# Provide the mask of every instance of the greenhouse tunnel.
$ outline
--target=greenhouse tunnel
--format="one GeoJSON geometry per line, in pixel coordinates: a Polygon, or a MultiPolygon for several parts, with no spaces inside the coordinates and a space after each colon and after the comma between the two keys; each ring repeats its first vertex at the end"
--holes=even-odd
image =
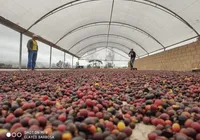
{"type": "Polygon", "coordinates": [[[73,0],[0,0],[0,140],[4,140],[8,137],[25,139],[26,133],[35,130],[49,139],[56,140],[153,140],[200,140],[200,80],[200,0],[73,0]],[[36,70],[29,68],[29,49],[27,52],[27,42],[36,35],[38,44],[36,70]],[[130,57],[131,48],[135,53],[134,62],[130,57]]]}
{"type": "Polygon", "coordinates": [[[198,12],[199,1],[194,0],[190,1],[184,0],[181,5],[177,2],[171,1],[166,2],[159,0],[149,1],[151,0],[76,0],[72,1],[68,0],[62,0],[58,2],[50,1],[48,3],[42,2],[31,2],[12,0],[5,1],[1,0],[1,23],[19,32],[23,35],[31,36],[33,34],[40,35],[40,41],[48,45],[59,49],[79,59],[91,49],[89,48],[98,48],[99,46],[91,46],[91,44],[99,42],[107,42],[104,44],[107,49],[109,42],[113,42],[123,44],[122,46],[114,48],[120,53],[128,52],[128,48],[133,48],[139,58],[151,55],[157,52],[161,52],[174,45],[182,42],[197,38],[199,37],[199,29],[200,31],[198,12]],[[31,7],[37,7],[36,11],[31,7]]]}

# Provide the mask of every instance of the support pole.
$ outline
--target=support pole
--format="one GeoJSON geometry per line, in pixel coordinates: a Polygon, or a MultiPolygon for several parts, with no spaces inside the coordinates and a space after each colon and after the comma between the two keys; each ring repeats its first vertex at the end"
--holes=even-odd
{"type": "Polygon", "coordinates": [[[65,51],[64,53],[64,63],[63,68],[65,68],[66,55],[65,51]]]}
{"type": "Polygon", "coordinates": [[[51,65],[52,61],[51,63],[52,59],[52,46],[50,46],[50,58],[49,65],[49,69],[51,69],[51,65]]]}
{"type": "Polygon", "coordinates": [[[23,35],[24,34],[20,33],[20,42],[19,55],[19,69],[21,72],[22,59],[22,43],[23,35]]]}
{"type": "Polygon", "coordinates": [[[73,60],[74,56],[72,56],[72,69],[73,67],[73,60]]]}

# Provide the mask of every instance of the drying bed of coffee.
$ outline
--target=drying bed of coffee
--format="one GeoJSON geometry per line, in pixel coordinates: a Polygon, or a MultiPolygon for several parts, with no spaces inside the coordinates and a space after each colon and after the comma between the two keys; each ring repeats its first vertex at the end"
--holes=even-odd
{"type": "Polygon", "coordinates": [[[21,139],[31,139],[74,140],[146,140],[200,140],[200,73],[184,72],[150,71],[132,71],[125,69],[96,69],[92,70],[82,69],[80,70],[54,71],[46,71],[0,72],[0,140],[21,139]],[[137,133],[141,132],[145,133],[145,126],[152,129],[138,139],[137,133]],[[142,130],[136,129],[141,125],[144,129],[142,130]]]}

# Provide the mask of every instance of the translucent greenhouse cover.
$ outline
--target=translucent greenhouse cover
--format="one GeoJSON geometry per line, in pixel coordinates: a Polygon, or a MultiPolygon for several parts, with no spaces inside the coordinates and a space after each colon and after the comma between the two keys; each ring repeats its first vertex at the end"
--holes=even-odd
{"type": "Polygon", "coordinates": [[[200,0],[122,0],[0,0],[0,16],[25,29],[46,39],[77,56],[82,57],[90,51],[96,50],[98,48],[112,48],[126,54],[133,48],[137,54],[138,57],[146,56],[154,52],[159,51],[157,52],[163,51],[167,48],[179,42],[197,37],[200,35],[200,0]]]}

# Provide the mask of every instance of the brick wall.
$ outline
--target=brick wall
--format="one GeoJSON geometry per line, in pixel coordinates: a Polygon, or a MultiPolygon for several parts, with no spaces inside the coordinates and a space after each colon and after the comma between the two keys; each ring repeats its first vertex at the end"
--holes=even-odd
{"type": "Polygon", "coordinates": [[[156,54],[139,59],[135,61],[135,66],[133,66],[139,69],[137,70],[162,70],[181,71],[189,71],[193,69],[194,68],[200,68],[200,41],[199,41],[179,47],[156,54]]]}

